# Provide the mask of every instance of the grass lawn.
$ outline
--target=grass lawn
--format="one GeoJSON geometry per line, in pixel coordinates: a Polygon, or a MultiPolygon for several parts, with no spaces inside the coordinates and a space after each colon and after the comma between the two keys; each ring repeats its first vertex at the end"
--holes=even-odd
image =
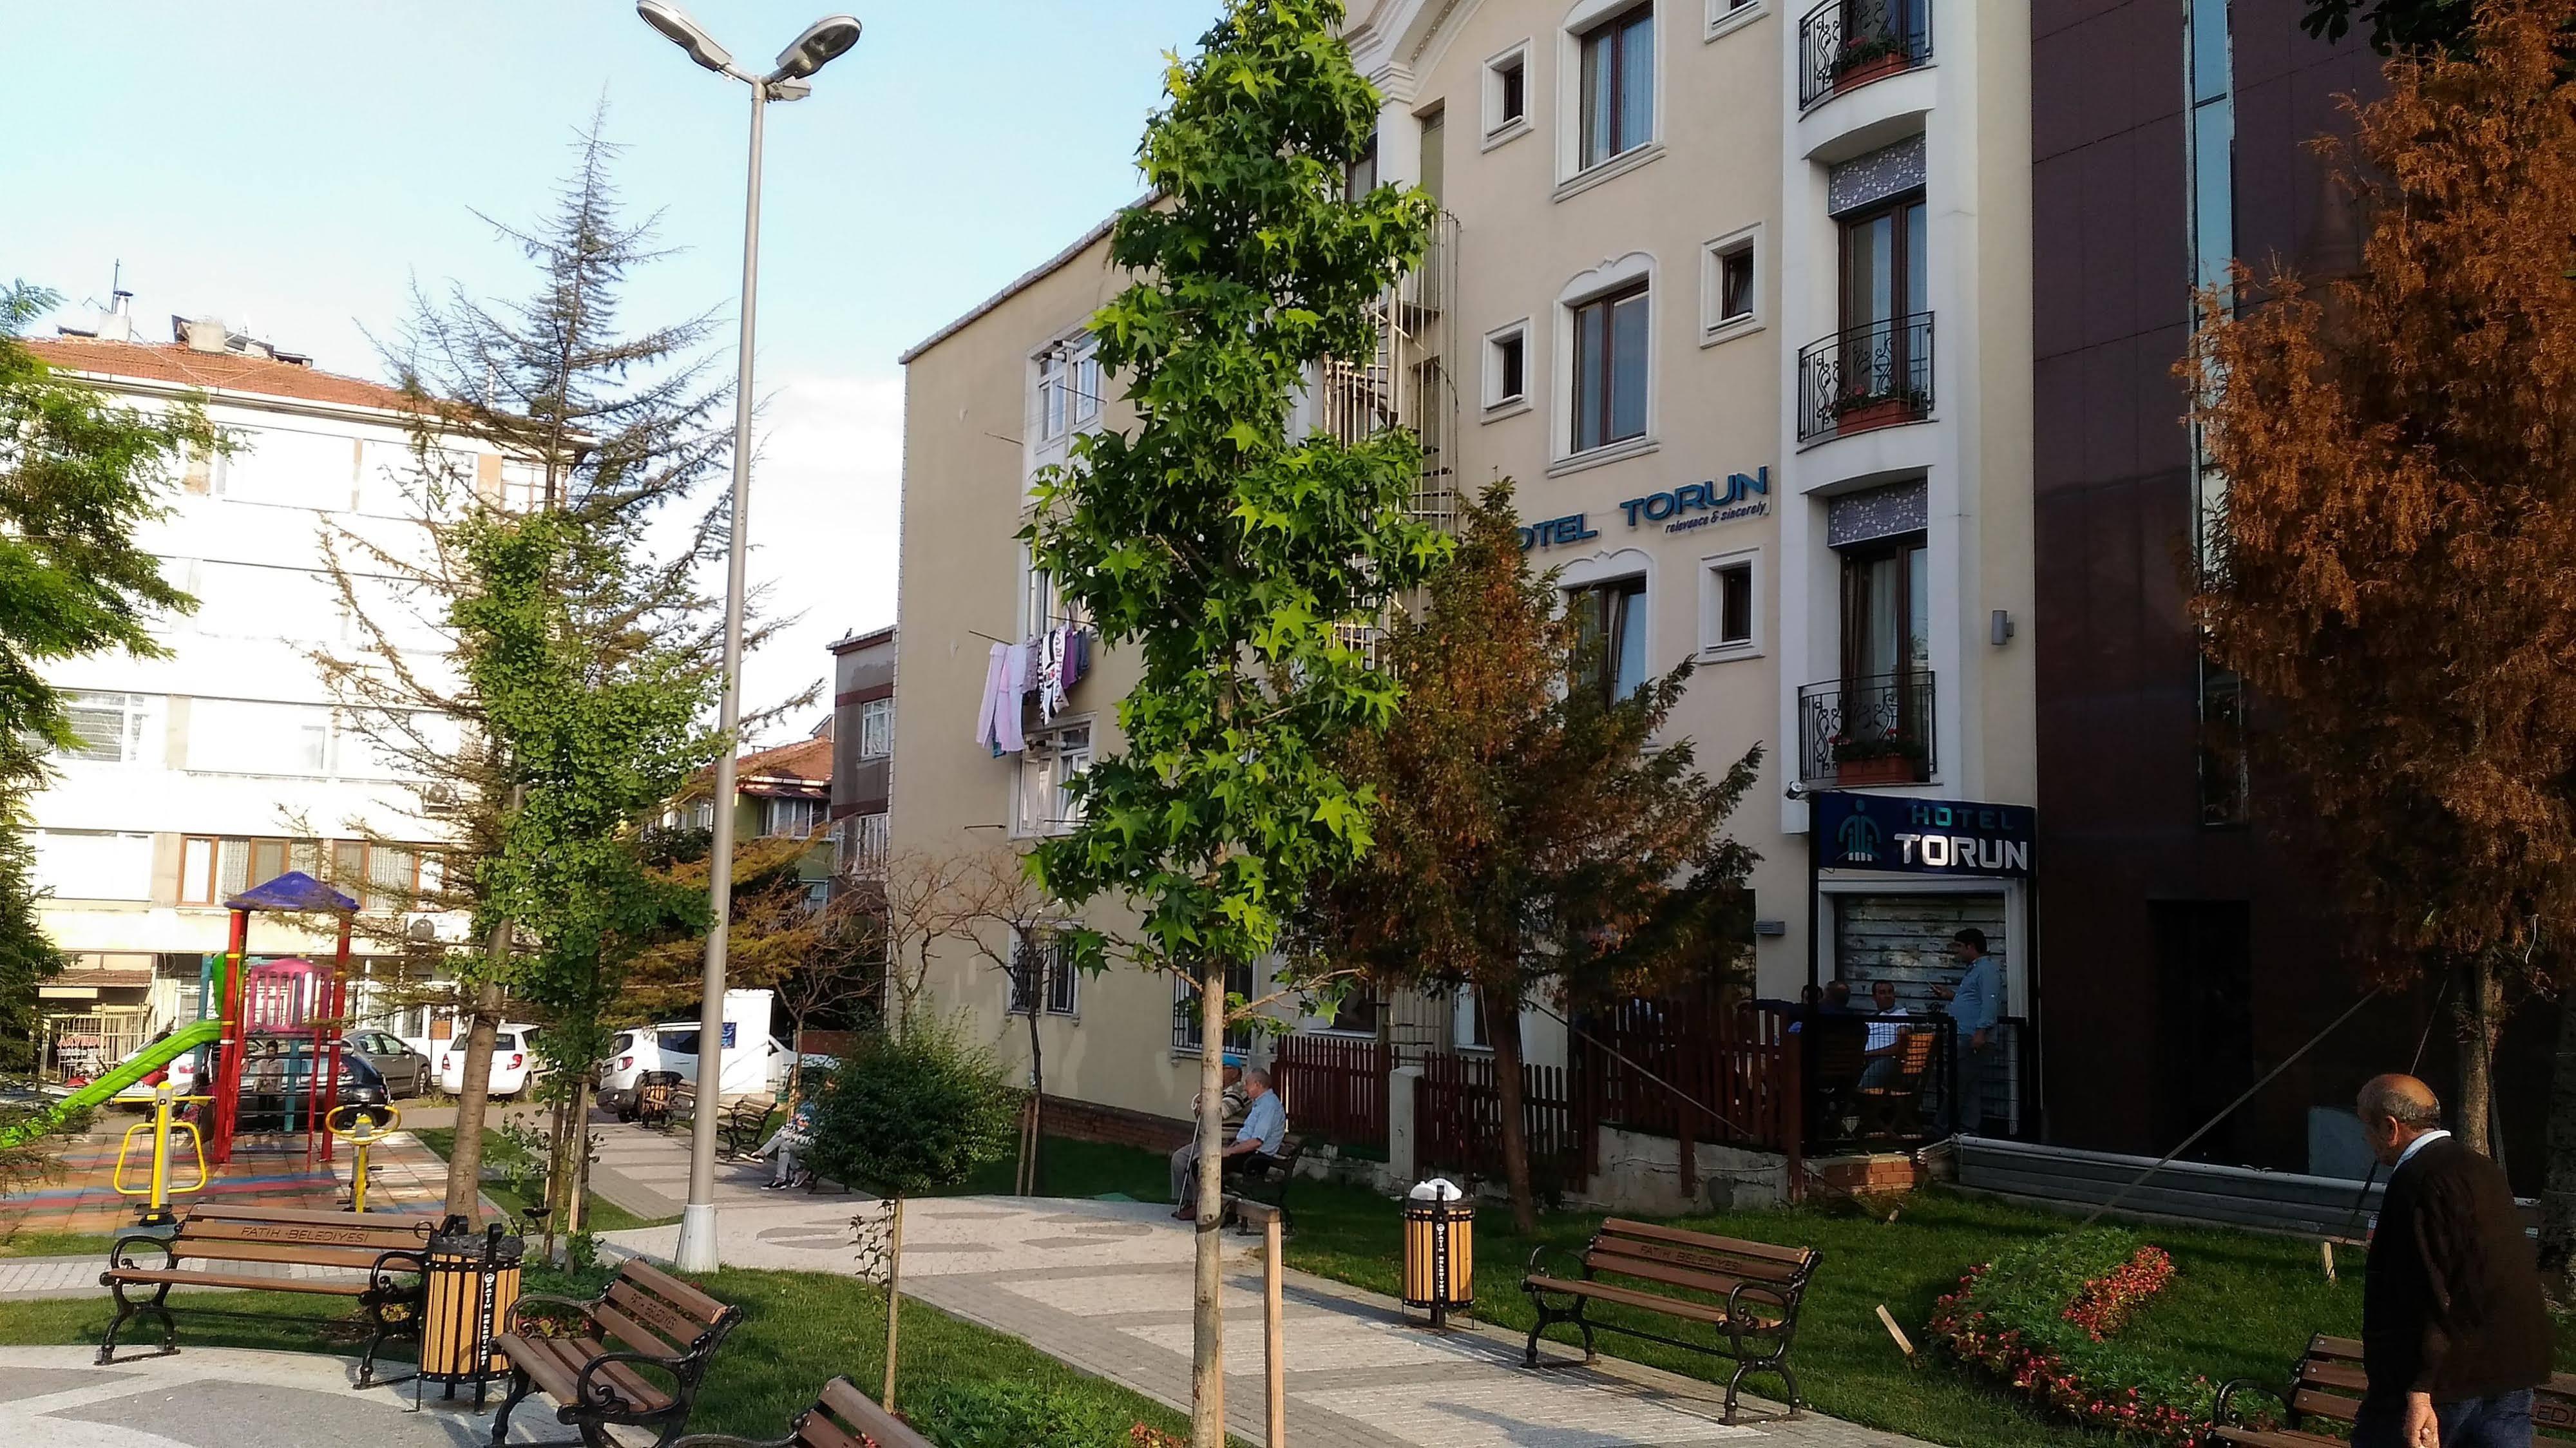
{"type": "MultiPolygon", "coordinates": [[[[605,1233],[666,1224],[677,1221],[677,1217],[650,1219],[638,1217],[595,1193],[589,1196],[586,1229],[595,1233],[605,1233]]],[[[532,1204],[532,1200],[513,1191],[507,1181],[488,1181],[483,1184],[483,1193],[515,1222],[519,1220],[522,1209],[532,1204]]],[[[452,1151],[454,1136],[453,1128],[422,1128],[413,1133],[444,1161],[452,1151]]]]}
{"type": "MultiPolygon", "coordinates": [[[[906,1299],[898,1404],[941,1448],[1127,1448],[1129,1429],[1139,1420],[1166,1431],[1186,1431],[1183,1418],[1138,1394],[1064,1366],[1020,1341],[906,1299]]],[[[851,1278],[822,1274],[726,1270],[692,1278],[714,1296],[744,1308],[745,1319],[717,1353],[689,1428],[774,1440],[830,1377],[847,1374],[873,1397],[882,1381],[883,1299],[881,1291],[851,1278]]],[[[181,1348],[217,1346],[354,1353],[361,1338],[347,1299],[279,1293],[239,1293],[174,1297],[181,1348]]],[[[0,1344],[95,1343],[111,1319],[113,1308],[104,1293],[94,1298],[0,1303],[0,1344]]],[[[532,1273],[528,1290],[594,1295],[597,1283],[570,1284],[532,1273]]],[[[531,1402],[521,1413],[531,1424],[550,1426],[551,1410],[531,1402]]]]}
{"type": "Polygon", "coordinates": [[[106,1234],[20,1232],[0,1239],[0,1259],[65,1256],[96,1256],[103,1259],[113,1244],[113,1238],[106,1234]]]}
{"type": "MultiPolygon", "coordinates": [[[[1047,1136],[1041,1145],[1039,1196],[1090,1198],[1116,1193],[1147,1203],[1168,1200],[1168,1161],[1164,1155],[1135,1147],[1047,1136]]],[[[1007,1157],[984,1163],[959,1187],[939,1195],[1009,1195],[1013,1189],[1017,1158],[1007,1157]]]]}
{"type": "MultiPolygon", "coordinates": [[[[1673,1225],[1755,1240],[1817,1247],[1825,1254],[1807,1294],[1790,1360],[1806,1401],[1829,1415],[1962,1448],[2009,1448],[2084,1440],[2113,1442],[2024,1407],[1924,1351],[1909,1362],[1874,1316],[1881,1303],[1917,1342],[1937,1298],[1952,1289],[1963,1272],[2014,1243],[2067,1230],[2073,1219],[1935,1190],[1909,1198],[1894,1225],[1884,1225],[1847,1206],[1695,1215],[1673,1225]]],[[[2314,1331],[2358,1332],[2362,1268],[2357,1252],[2338,1253],[2339,1284],[2325,1282],[2314,1242],[2211,1230],[2158,1227],[2144,1234],[2173,1253],[2177,1277],[2125,1330],[2122,1338],[2216,1382],[2235,1376],[2280,1379],[2314,1331]]],[[[1354,1187],[1301,1182],[1293,1200],[1296,1226],[1286,1251],[1290,1265],[1391,1295],[1399,1288],[1399,1212],[1395,1203],[1354,1187]]],[[[1508,1207],[1488,1205],[1479,1213],[1475,1276],[1479,1310],[1486,1320],[1524,1331],[1536,1317],[1518,1286],[1533,1248],[1543,1242],[1579,1251],[1599,1216],[1575,1213],[1545,1213],[1537,1238],[1512,1232],[1508,1207]]],[[[1606,1334],[1599,1343],[1606,1353],[1721,1382],[1731,1363],[1606,1334]]],[[[2561,1365],[2576,1366],[2576,1334],[2561,1331],[2561,1365]]],[[[1751,1390],[1776,1395],[1777,1382],[1748,1377],[1751,1390]]],[[[1672,1320],[1630,1318],[1671,1333],[1672,1320]]],[[[1556,1329],[1550,1340],[1580,1341],[1569,1329],[1556,1329]]],[[[1628,1314],[1613,1307],[1596,1315],[1616,1321],[1628,1314]]]]}

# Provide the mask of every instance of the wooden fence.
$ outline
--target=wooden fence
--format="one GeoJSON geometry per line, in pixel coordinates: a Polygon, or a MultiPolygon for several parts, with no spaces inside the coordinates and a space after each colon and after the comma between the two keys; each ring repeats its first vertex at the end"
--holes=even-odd
{"type": "MultiPolygon", "coordinates": [[[[1452,1170],[1495,1180],[1503,1176],[1501,1110],[1495,1065],[1489,1056],[1430,1051],[1421,1057],[1422,1073],[1414,1086],[1417,1165],[1420,1170],[1452,1170]]],[[[1578,1187],[1596,1167],[1593,1122],[1563,1068],[1531,1064],[1523,1067],[1523,1113],[1533,1180],[1545,1186],[1578,1187]]]]}
{"type": "Polygon", "coordinates": [[[1389,1062],[1387,1049],[1375,1040],[1305,1034],[1282,1037],[1270,1068],[1296,1134],[1345,1146],[1385,1149],[1388,1139],[1389,1062]]]}

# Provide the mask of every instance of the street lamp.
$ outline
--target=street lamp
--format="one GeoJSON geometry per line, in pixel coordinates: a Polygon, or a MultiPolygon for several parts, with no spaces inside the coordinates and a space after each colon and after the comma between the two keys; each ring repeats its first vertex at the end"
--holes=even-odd
{"type": "Polygon", "coordinates": [[[720,728],[727,742],[716,768],[710,891],[711,921],[705,953],[689,1187],[675,1259],[682,1270],[709,1271],[718,1265],[713,1194],[722,1067],[727,936],[730,916],[737,730],[739,726],[759,228],[765,106],[770,100],[791,101],[810,94],[809,77],[858,43],[862,24],[850,15],[832,15],[809,27],[778,56],[774,71],[762,77],[738,67],[731,54],[684,12],[666,0],[638,0],[638,14],[700,66],[748,84],[752,96],[724,638],[720,728]]]}

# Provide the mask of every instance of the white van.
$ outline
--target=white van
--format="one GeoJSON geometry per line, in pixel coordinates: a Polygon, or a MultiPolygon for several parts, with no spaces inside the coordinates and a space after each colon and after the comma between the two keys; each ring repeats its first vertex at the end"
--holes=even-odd
{"type": "MultiPolygon", "coordinates": [[[[698,1066],[700,1023],[694,1020],[664,1022],[620,1032],[599,1066],[598,1106],[629,1122],[636,1117],[636,1080],[647,1071],[674,1071],[683,1082],[695,1084],[698,1066]]],[[[734,1043],[724,1051],[723,1094],[749,1094],[765,1089],[773,1094],[783,1092],[795,1059],[792,1051],[774,1037],[761,1035],[757,1055],[734,1043]]],[[[727,1022],[736,1043],[744,1036],[736,1022],[727,1022]]]]}

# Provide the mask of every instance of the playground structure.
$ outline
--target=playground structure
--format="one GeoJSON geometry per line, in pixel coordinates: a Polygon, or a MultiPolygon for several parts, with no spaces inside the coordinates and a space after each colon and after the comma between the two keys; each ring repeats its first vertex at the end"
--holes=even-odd
{"type": "Polygon", "coordinates": [[[0,1132],[0,1148],[29,1142],[142,1084],[156,1084],[151,1118],[128,1129],[111,1182],[118,1194],[145,1198],[144,1224],[170,1221],[169,1196],[204,1188],[213,1173],[248,1148],[244,1136],[300,1136],[305,1170],[328,1169],[341,1128],[358,1123],[365,1145],[380,1139],[392,1126],[355,1120],[337,1101],[343,1070],[339,1037],[346,1004],[352,921],[358,903],[303,872],[289,872],[226,900],[231,917],[227,951],[209,966],[200,1019],[154,1042],[40,1113],[0,1132]],[[337,917],[336,951],[328,968],[296,956],[255,959],[249,953],[250,917],[260,912],[337,917]],[[181,1186],[169,1181],[173,1138],[183,1131],[198,1168],[194,1182],[181,1186]],[[200,1095],[180,1096],[163,1077],[175,1061],[197,1056],[200,1095]],[[242,1103],[246,1070],[278,1105],[245,1121],[242,1103]],[[149,1132],[148,1185],[128,1187],[126,1159],[149,1132]]]}

